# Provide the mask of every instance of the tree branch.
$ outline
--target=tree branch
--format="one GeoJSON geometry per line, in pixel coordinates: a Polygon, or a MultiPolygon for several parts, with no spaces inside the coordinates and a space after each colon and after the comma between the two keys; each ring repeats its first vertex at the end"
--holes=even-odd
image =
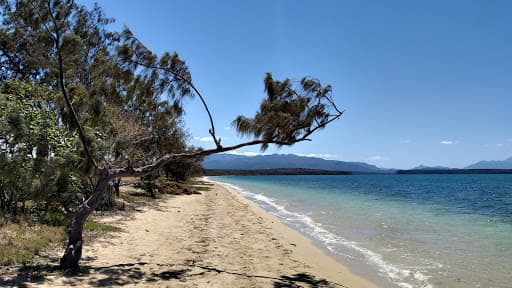
{"type": "MultiPolygon", "coordinates": [[[[54,41],[58,60],[59,72],[59,82],[64,99],[65,99],[66,105],[72,115],[78,130],[80,139],[81,141],[87,156],[92,163],[95,168],[99,168],[91,153],[85,135],[84,131],[80,123],[78,116],[73,107],[67,93],[65,86],[64,75],[63,60],[60,49],[60,29],[57,21],[52,11],[50,1],[47,1],[48,8],[48,12],[50,16],[55,27],[55,34],[52,38],[54,41]]],[[[69,4],[72,5],[73,3],[69,4]]]]}
{"type": "Polygon", "coordinates": [[[255,140],[238,144],[233,146],[223,147],[195,152],[193,153],[189,153],[167,154],[160,158],[152,164],[136,168],[128,167],[117,169],[109,169],[110,174],[109,175],[110,179],[129,176],[136,177],[141,177],[151,173],[164,166],[168,163],[175,160],[198,159],[214,154],[235,150],[243,147],[264,144],[272,144],[289,146],[302,141],[311,141],[307,138],[303,137],[292,142],[272,141],[255,140]]]}
{"type": "MultiPolygon", "coordinates": [[[[41,23],[43,27],[49,35],[54,42],[57,42],[57,40],[53,34],[50,30],[45,23],[41,23]]],[[[42,22],[44,18],[42,16],[39,10],[35,5],[34,3],[31,3],[32,7],[36,12],[39,17],[41,22],[42,22]]],[[[53,15],[52,14],[50,9],[48,14],[52,15],[52,19],[53,19],[53,15]]],[[[50,3],[48,1],[48,7],[50,7],[50,3]]],[[[55,26],[55,22],[52,20],[52,21],[54,24],[55,26]]]]}
{"type": "MultiPolygon", "coordinates": [[[[151,164],[146,166],[136,168],[130,167],[109,170],[111,179],[129,176],[142,176],[147,175],[173,161],[191,159],[199,159],[214,154],[235,150],[244,147],[265,144],[274,144],[284,146],[289,146],[299,142],[308,141],[312,141],[309,138],[312,134],[334,121],[338,120],[342,115],[344,111],[339,110],[332,99],[327,95],[323,96],[326,100],[336,112],[335,114],[327,114],[325,119],[321,121],[315,121],[316,126],[306,130],[303,135],[288,142],[282,141],[278,141],[276,137],[270,140],[265,140],[259,139],[246,142],[231,146],[225,147],[220,146],[216,141],[217,147],[213,149],[206,150],[190,153],[170,154],[168,153],[151,164]]],[[[145,67],[157,69],[162,69],[171,73],[189,84],[200,97],[210,117],[211,123],[213,129],[213,122],[209,111],[203,98],[191,82],[181,76],[173,71],[169,71],[161,67],[141,64],[145,67]]],[[[215,141],[214,131],[211,131],[213,136],[215,141]]]]}
{"type": "Polygon", "coordinates": [[[222,148],[220,138],[216,138],[215,128],[213,118],[206,102],[204,98],[198,90],[191,81],[185,78],[177,72],[171,70],[160,66],[150,65],[131,60],[124,60],[132,64],[133,64],[142,66],[148,68],[160,70],[170,73],[176,78],[186,83],[194,92],[200,99],[208,115],[210,123],[211,128],[209,129],[209,133],[212,137],[215,144],[217,148],[222,148]]]}

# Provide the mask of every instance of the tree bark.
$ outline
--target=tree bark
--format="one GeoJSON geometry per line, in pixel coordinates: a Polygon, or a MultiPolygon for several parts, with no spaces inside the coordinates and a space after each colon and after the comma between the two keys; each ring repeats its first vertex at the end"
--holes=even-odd
{"type": "Polygon", "coordinates": [[[0,183],[0,209],[1,211],[5,211],[5,208],[4,187],[1,181],[0,183]]]}
{"type": "Polygon", "coordinates": [[[115,191],[116,197],[120,197],[120,186],[121,178],[118,178],[113,181],[113,186],[115,191]]]}
{"type": "Polygon", "coordinates": [[[17,219],[17,200],[15,192],[11,188],[10,195],[10,203],[11,211],[10,211],[12,214],[12,219],[15,220],[17,219]]]}
{"type": "Polygon", "coordinates": [[[60,261],[60,268],[63,270],[77,271],[79,267],[79,262],[81,257],[83,244],[83,227],[86,219],[94,210],[101,201],[103,193],[109,181],[109,172],[107,168],[101,171],[92,195],[81,205],[79,207],[73,216],[71,225],[68,236],[68,243],[65,251],[60,261]]]}
{"type": "Polygon", "coordinates": [[[150,175],[148,180],[147,177],[144,181],[145,186],[145,190],[149,193],[151,198],[156,198],[156,195],[154,189],[154,182],[151,177],[153,176],[151,175],[150,175]]]}

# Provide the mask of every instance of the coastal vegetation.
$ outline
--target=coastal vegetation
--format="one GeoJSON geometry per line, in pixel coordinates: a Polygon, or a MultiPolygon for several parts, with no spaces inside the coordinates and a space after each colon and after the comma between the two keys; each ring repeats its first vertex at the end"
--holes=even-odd
{"type": "MultiPolygon", "coordinates": [[[[258,145],[263,151],[271,145],[286,146],[310,140],[311,135],[341,117],[342,113],[332,100],[332,87],[322,85],[318,80],[306,77],[298,81],[274,79],[270,73],[266,74],[263,81],[266,95],[254,117],[238,116],[233,122],[234,129],[251,140],[230,146],[223,146],[216,132],[212,115],[203,96],[195,86],[186,62],[175,52],[158,55],[149,49],[127,28],[121,31],[110,31],[109,26],[114,20],[106,17],[98,5],[90,9],[71,0],[0,0],[1,18],[0,39],[0,211],[2,219],[10,219],[9,223],[16,223],[27,217],[38,224],[28,224],[36,239],[46,239],[41,232],[62,235],[46,227],[62,225],[66,227],[67,243],[59,266],[65,270],[78,270],[84,242],[83,230],[113,231],[117,228],[91,223],[88,219],[94,210],[113,204],[123,177],[141,177],[145,190],[155,199],[154,188],[161,174],[170,179],[182,181],[196,171],[203,157],[244,147],[258,145]],[[184,121],[182,101],[186,98],[198,98],[209,117],[209,133],[216,147],[206,150],[189,145],[184,121]]],[[[41,243],[27,250],[36,251],[47,242],[58,241],[63,237],[59,236],[49,240],[31,241],[41,243]]],[[[8,258],[15,262],[26,262],[28,258],[22,254],[20,259],[8,258]]],[[[25,231],[21,230],[11,235],[22,235],[25,231]]]]}

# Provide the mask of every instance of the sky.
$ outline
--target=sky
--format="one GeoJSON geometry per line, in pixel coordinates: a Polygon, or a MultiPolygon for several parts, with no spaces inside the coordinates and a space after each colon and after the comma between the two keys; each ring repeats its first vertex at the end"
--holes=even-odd
{"type": "MultiPolygon", "coordinates": [[[[237,115],[253,116],[264,96],[263,77],[266,72],[271,72],[275,79],[313,77],[333,86],[333,96],[338,106],[345,110],[343,117],[312,137],[313,141],[300,143],[290,147],[268,149],[266,153],[300,154],[344,161],[361,161],[388,168],[411,168],[421,164],[461,168],[481,160],[501,160],[512,156],[512,19],[512,1],[431,0],[427,1],[364,1],[312,1],[294,0],[214,1],[176,0],[168,1],[111,0],[98,2],[108,16],[117,19],[111,29],[118,30],[127,25],[148,48],[159,54],[174,50],[188,63],[195,85],[205,97],[214,118],[217,133],[224,145],[235,144],[248,139],[240,138],[230,126],[237,115]]],[[[193,146],[214,147],[208,136],[209,121],[199,101],[187,100],[185,121],[193,146]]],[[[249,155],[260,153],[259,146],[238,150],[234,153],[249,155]]],[[[77,1],[91,6],[94,1],[77,1]]]]}

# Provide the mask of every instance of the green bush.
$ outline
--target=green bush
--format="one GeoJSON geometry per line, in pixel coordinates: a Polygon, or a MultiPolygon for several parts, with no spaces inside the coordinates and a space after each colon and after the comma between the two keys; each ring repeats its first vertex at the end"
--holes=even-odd
{"type": "Polygon", "coordinates": [[[39,222],[42,224],[52,226],[58,226],[69,227],[71,223],[71,218],[67,215],[62,213],[54,212],[45,212],[39,215],[39,222]]]}

